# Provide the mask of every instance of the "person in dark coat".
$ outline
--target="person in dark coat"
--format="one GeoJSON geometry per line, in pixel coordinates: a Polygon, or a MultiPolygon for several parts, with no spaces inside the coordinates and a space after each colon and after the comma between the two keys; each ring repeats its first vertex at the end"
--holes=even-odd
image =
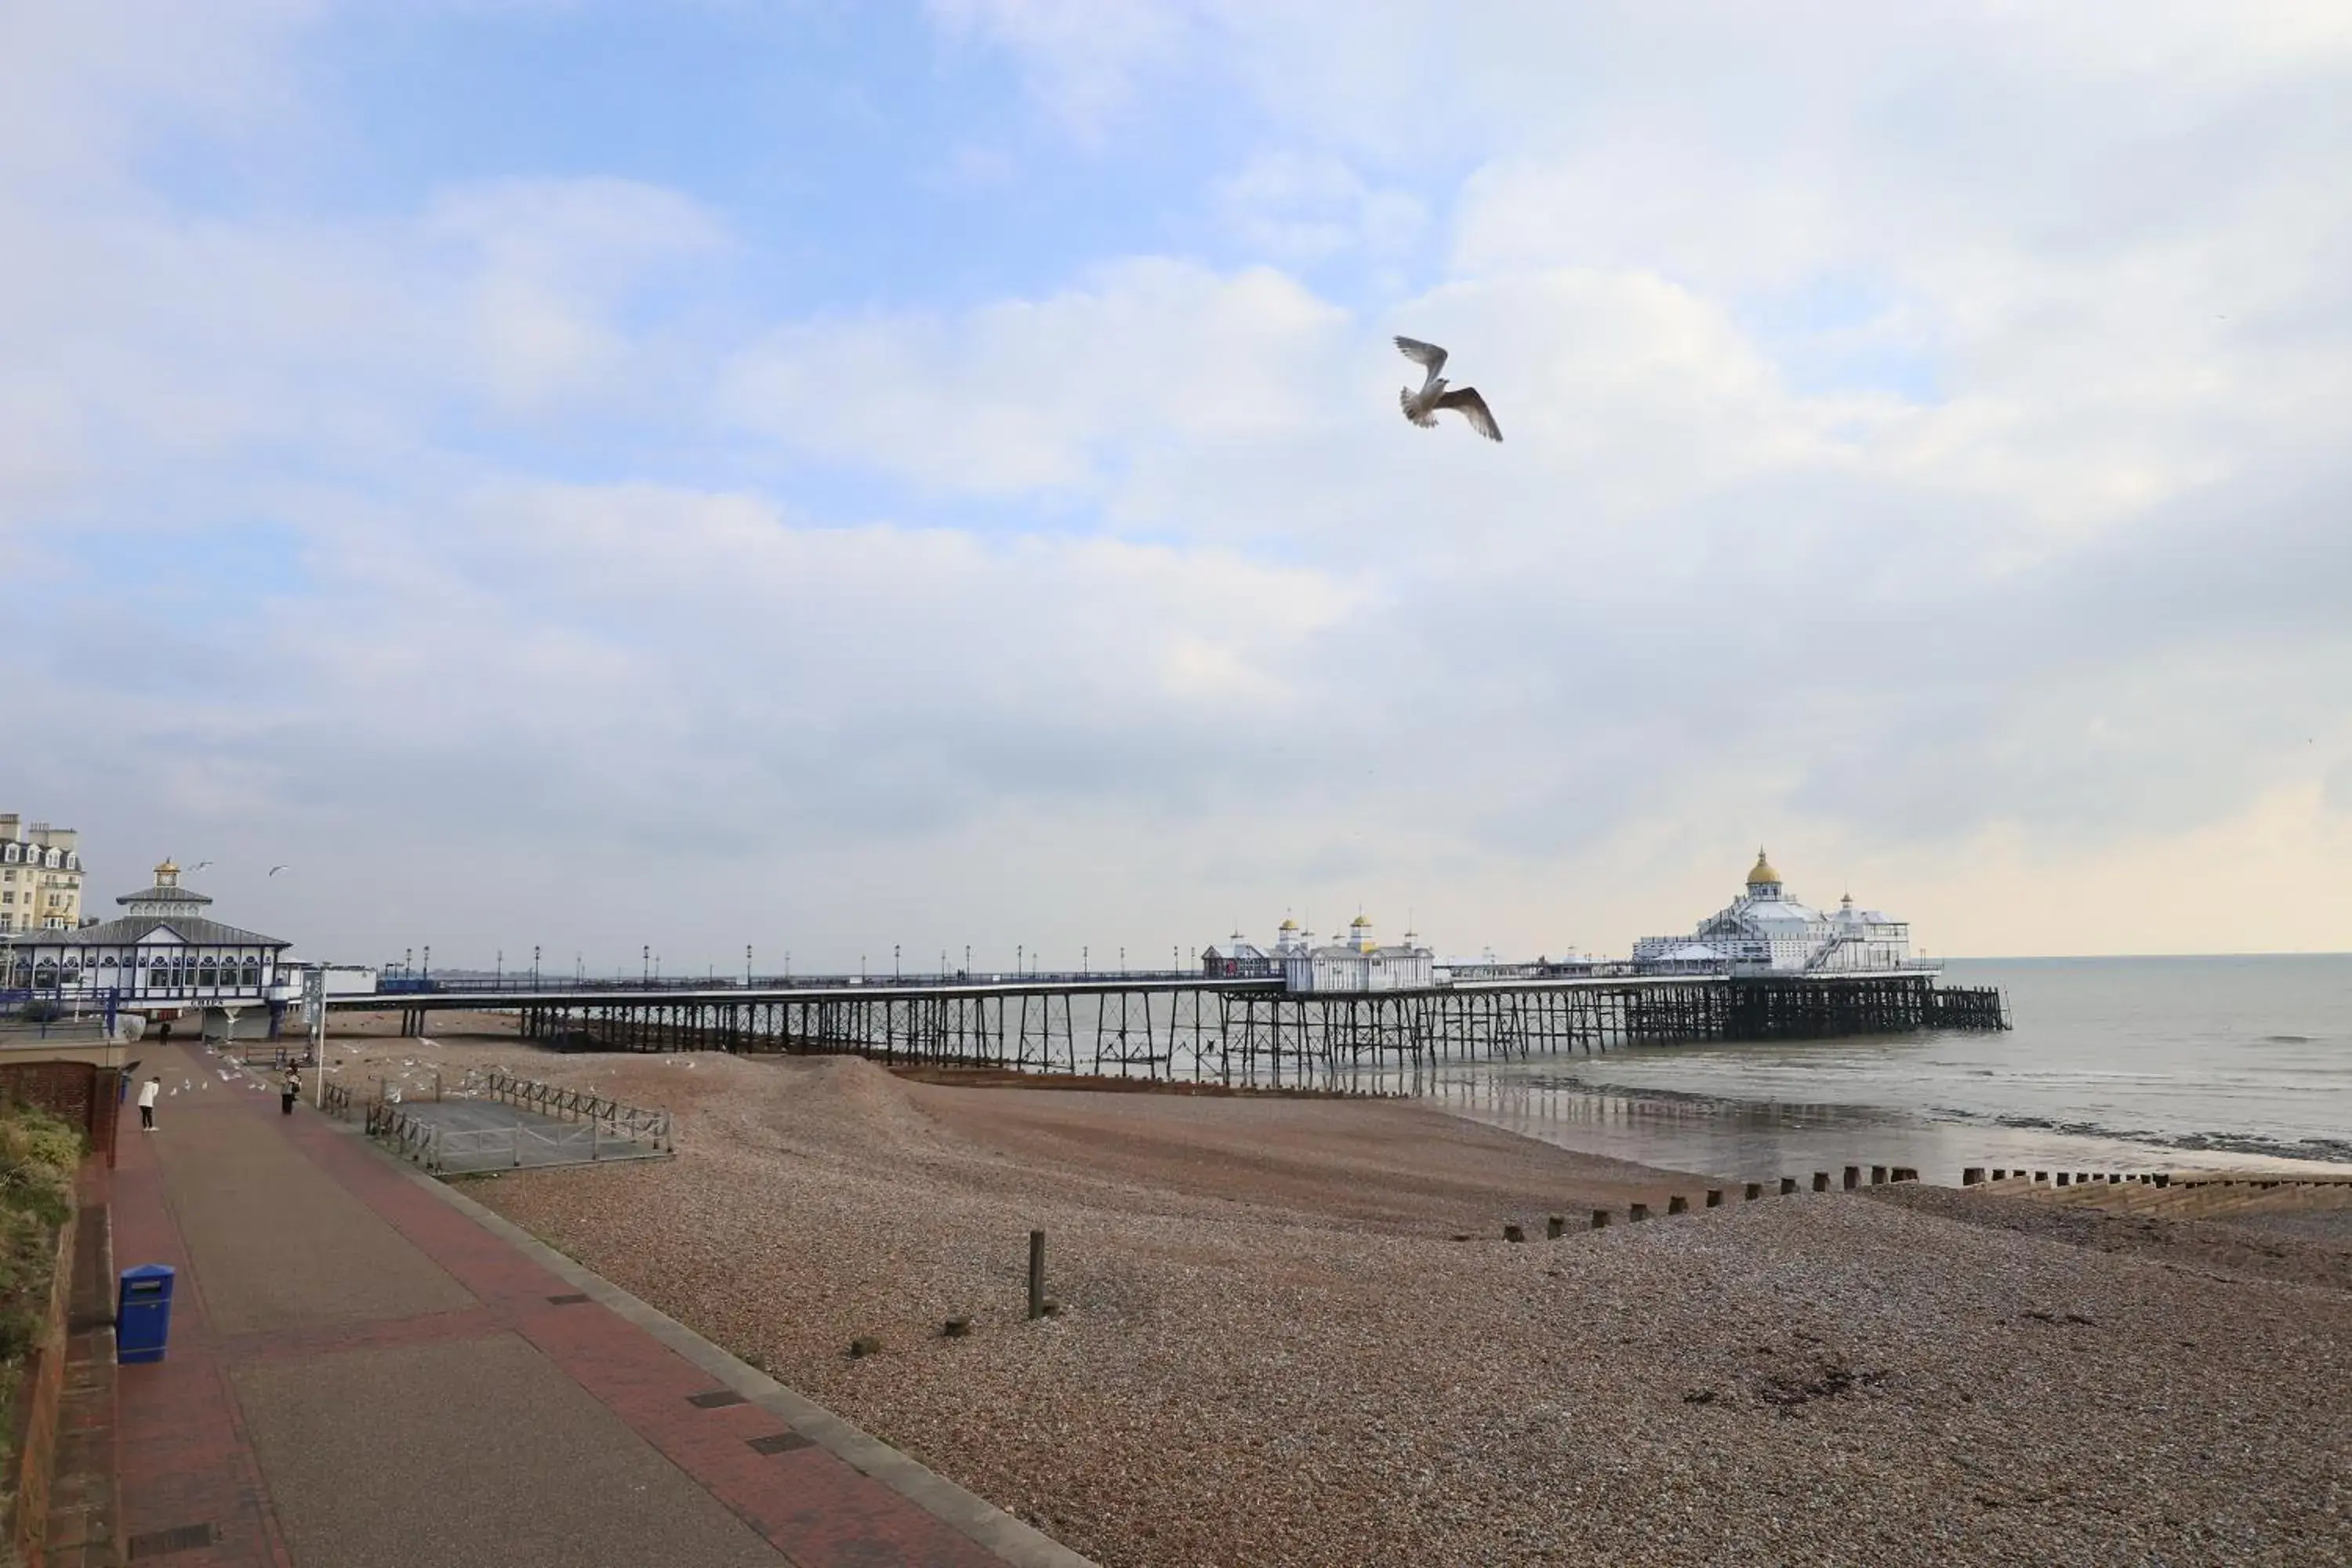
{"type": "Polygon", "coordinates": [[[289,1065],[285,1071],[281,1087],[281,1114],[290,1115],[301,1090],[299,1069],[289,1065]]]}

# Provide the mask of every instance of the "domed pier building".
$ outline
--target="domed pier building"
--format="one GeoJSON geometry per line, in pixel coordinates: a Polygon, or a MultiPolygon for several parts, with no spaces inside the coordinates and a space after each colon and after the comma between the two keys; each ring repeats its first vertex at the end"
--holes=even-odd
{"type": "Polygon", "coordinates": [[[168,859],[155,868],[152,886],[117,898],[125,913],[113,920],[0,937],[0,984],[49,994],[81,1010],[172,1019],[192,1011],[204,1014],[207,1032],[233,1033],[238,1014],[282,1000],[279,967],[289,942],[227,925],[208,917],[211,898],[180,884],[180,868],[168,859]]]}
{"type": "Polygon", "coordinates": [[[1761,848],[1740,897],[1699,924],[1690,935],[1644,938],[1635,943],[1633,957],[1637,968],[1652,973],[1843,973],[1932,971],[1936,965],[1912,958],[1907,923],[1855,905],[1849,893],[1834,912],[1823,913],[1791,898],[1761,848]]]}

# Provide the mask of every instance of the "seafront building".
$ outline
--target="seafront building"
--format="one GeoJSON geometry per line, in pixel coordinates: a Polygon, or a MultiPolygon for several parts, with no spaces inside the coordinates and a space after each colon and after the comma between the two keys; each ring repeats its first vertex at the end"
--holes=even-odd
{"type": "Polygon", "coordinates": [[[54,827],[41,821],[24,826],[18,813],[0,814],[0,933],[68,930],[81,923],[83,876],[76,830],[54,827]]]}
{"type": "Polygon", "coordinates": [[[56,927],[0,936],[0,983],[10,988],[48,994],[79,1010],[171,1019],[194,1010],[229,1029],[240,1012],[285,1000],[279,970],[288,941],[226,925],[205,913],[213,900],[180,883],[180,868],[168,859],[155,868],[152,886],[117,898],[125,911],[116,919],[68,928],[56,927]]]}
{"type": "Polygon", "coordinates": [[[1911,956],[1907,924],[1876,910],[1857,908],[1849,893],[1835,912],[1822,913],[1792,898],[1761,848],[1739,898],[1699,924],[1690,935],[1647,937],[1635,943],[1633,957],[1637,969],[1650,973],[1852,973],[1932,968],[1911,956]]]}

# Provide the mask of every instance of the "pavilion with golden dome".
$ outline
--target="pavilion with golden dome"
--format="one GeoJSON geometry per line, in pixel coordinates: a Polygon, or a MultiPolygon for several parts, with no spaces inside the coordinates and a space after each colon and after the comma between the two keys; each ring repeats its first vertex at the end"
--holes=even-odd
{"type": "Polygon", "coordinates": [[[1907,924],[1876,910],[1857,908],[1849,893],[1835,912],[1823,913],[1794,899],[1761,847],[1739,897],[1685,935],[1644,938],[1635,943],[1633,955],[1636,966],[1654,973],[1867,973],[1932,968],[1911,956],[1907,924]]]}

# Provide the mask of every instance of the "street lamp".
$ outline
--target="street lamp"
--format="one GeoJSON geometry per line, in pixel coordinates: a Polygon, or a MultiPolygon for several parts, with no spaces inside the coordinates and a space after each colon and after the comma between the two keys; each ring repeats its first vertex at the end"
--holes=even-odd
{"type": "Polygon", "coordinates": [[[641,947],[641,984],[649,983],[651,975],[651,955],[649,942],[641,947]]]}
{"type": "Polygon", "coordinates": [[[431,948],[427,943],[423,949],[424,956],[424,963],[423,977],[429,982],[431,948]]]}
{"type": "Polygon", "coordinates": [[[1016,976],[1025,973],[1023,945],[1016,942],[1016,976]]]}
{"type": "Polygon", "coordinates": [[[541,973],[541,946],[534,943],[532,962],[532,988],[535,992],[540,987],[541,973]]]}
{"type": "Polygon", "coordinates": [[[752,946],[747,942],[745,949],[745,985],[748,991],[752,985],[752,946]]]}
{"type": "Polygon", "coordinates": [[[1088,973],[1090,968],[1089,948],[1082,943],[1082,955],[1081,973],[1082,976],[1088,973]]]}
{"type": "Polygon", "coordinates": [[[900,944],[894,942],[893,950],[894,964],[894,981],[901,978],[900,957],[900,944]]]}
{"type": "Polygon", "coordinates": [[[494,990],[503,989],[503,952],[502,946],[496,949],[494,973],[494,990]]]}

